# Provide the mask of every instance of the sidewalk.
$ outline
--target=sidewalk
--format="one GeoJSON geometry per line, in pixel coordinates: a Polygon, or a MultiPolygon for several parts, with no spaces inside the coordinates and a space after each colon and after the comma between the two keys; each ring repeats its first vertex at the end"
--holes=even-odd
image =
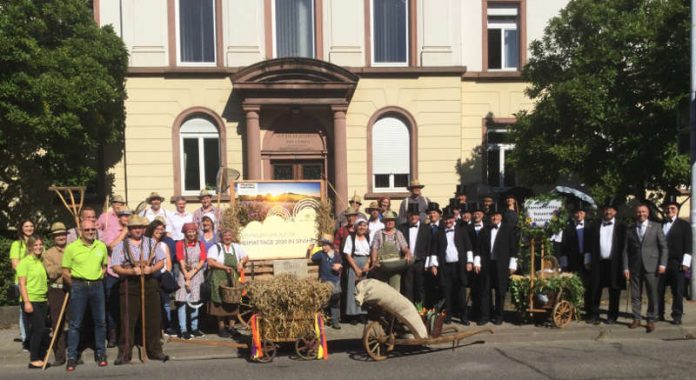
{"type": "MultiPolygon", "coordinates": [[[[490,324],[480,327],[473,324],[467,327],[455,323],[451,324],[459,330],[489,328],[494,330],[494,334],[482,334],[463,340],[461,344],[486,342],[485,344],[506,345],[535,342],[542,344],[555,341],[576,341],[599,340],[605,341],[638,339],[647,340],[669,340],[696,339],[696,302],[685,300],[683,322],[682,326],[674,326],[667,322],[657,322],[657,329],[648,335],[643,327],[631,331],[627,326],[631,320],[623,314],[616,325],[589,325],[583,321],[573,322],[563,329],[528,324],[518,325],[507,323],[497,326],[490,324]]],[[[166,342],[163,349],[173,360],[222,359],[246,358],[247,352],[228,347],[218,347],[176,342],[166,342]]],[[[341,330],[327,329],[329,352],[362,353],[362,325],[343,324],[341,330]]],[[[17,335],[17,326],[7,329],[0,329],[0,368],[25,367],[28,361],[28,353],[22,352],[20,344],[12,341],[17,335]]],[[[196,340],[221,341],[228,341],[211,334],[196,340]]],[[[108,350],[110,362],[116,358],[117,352],[116,347],[108,350]]],[[[281,355],[294,352],[291,343],[281,350],[281,355]]],[[[92,360],[92,351],[88,350],[82,355],[86,363],[92,360]]],[[[133,356],[135,362],[138,354],[134,349],[133,356]]],[[[622,303],[622,313],[625,308],[622,303]]]]}

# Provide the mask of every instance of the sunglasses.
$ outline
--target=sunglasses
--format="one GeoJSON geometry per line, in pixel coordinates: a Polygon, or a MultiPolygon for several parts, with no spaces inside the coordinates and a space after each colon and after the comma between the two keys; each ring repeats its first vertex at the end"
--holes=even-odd
{"type": "Polygon", "coordinates": [[[84,232],[94,232],[98,229],[94,228],[90,228],[86,229],[83,229],[84,232]]]}

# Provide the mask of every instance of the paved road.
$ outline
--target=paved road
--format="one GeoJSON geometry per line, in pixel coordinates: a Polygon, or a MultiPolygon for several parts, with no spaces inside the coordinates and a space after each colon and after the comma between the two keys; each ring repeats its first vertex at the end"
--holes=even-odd
{"type": "Polygon", "coordinates": [[[236,357],[221,348],[218,355],[211,354],[209,358],[187,359],[175,359],[165,364],[150,362],[146,365],[134,364],[118,367],[97,368],[94,363],[87,363],[68,376],[62,368],[51,368],[45,373],[32,372],[16,365],[3,369],[0,378],[44,379],[50,376],[77,378],[100,378],[193,379],[200,378],[211,379],[250,378],[273,379],[380,379],[451,378],[502,379],[632,379],[643,378],[680,379],[693,378],[696,348],[696,341],[683,339],[671,340],[645,339],[597,339],[599,340],[511,343],[498,343],[472,344],[453,351],[449,348],[427,351],[403,351],[383,362],[367,361],[357,341],[342,341],[339,350],[326,361],[303,362],[284,355],[269,364],[252,363],[236,357]]]}

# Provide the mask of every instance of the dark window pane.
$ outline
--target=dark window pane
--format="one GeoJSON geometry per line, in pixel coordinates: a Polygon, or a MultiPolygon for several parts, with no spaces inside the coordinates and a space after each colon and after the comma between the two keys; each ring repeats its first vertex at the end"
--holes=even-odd
{"type": "Polygon", "coordinates": [[[374,0],[373,19],[374,61],[378,63],[387,63],[394,62],[403,63],[407,61],[407,22],[406,18],[407,8],[406,0],[374,0]]]}
{"type": "Polygon", "coordinates": [[[409,183],[409,175],[407,174],[394,174],[394,187],[397,188],[405,188],[409,183]]]}
{"type": "Polygon", "coordinates": [[[314,31],[313,8],[313,0],[276,0],[275,4],[276,34],[276,53],[278,58],[283,57],[303,57],[314,58],[313,35],[314,31]]]}
{"type": "Polygon", "coordinates": [[[390,186],[389,182],[390,176],[389,174],[377,174],[374,176],[375,182],[375,187],[378,188],[389,188],[390,186]]]}
{"type": "Polygon", "coordinates": [[[505,152],[504,165],[504,186],[508,187],[512,187],[516,185],[516,177],[511,164],[509,164],[509,158],[510,150],[506,150],[505,152]]]}
{"type": "Polygon", "coordinates": [[[500,186],[500,173],[499,166],[500,162],[499,158],[500,154],[499,150],[487,150],[487,163],[488,185],[496,187],[500,186]]]}
{"type": "Polygon", "coordinates": [[[505,68],[514,68],[518,67],[519,57],[519,39],[518,35],[517,30],[505,30],[505,68]]]}
{"type": "Polygon", "coordinates": [[[501,29],[488,29],[488,69],[501,69],[501,29]]]}
{"type": "Polygon", "coordinates": [[[303,164],[302,167],[302,178],[306,180],[310,180],[321,179],[322,173],[322,164],[303,164]]]}
{"type": "Polygon", "coordinates": [[[293,170],[293,166],[289,164],[285,164],[281,165],[276,163],[273,167],[273,180],[294,180],[293,170]]]}
{"type": "Polygon", "coordinates": [[[505,143],[508,139],[508,133],[503,132],[499,131],[489,131],[487,134],[487,143],[490,144],[496,144],[505,143]]]}
{"type": "Polygon", "coordinates": [[[195,191],[200,190],[200,177],[199,154],[199,150],[198,139],[192,138],[183,138],[184,168],[184,188],[188,191],[195,191]]]}
{"type": "Polygon", "coordinates": [[[219,139],[215,138],[204,138],[204,152],[205,188],[216,188],[216,177],[220,164],[219,139]]]}
{"type": "Polygon", "coordinates": [[[215,33],[213,0],[179,0],[179,14],[180,60],[183,62],[215,62],[215,33]]]}

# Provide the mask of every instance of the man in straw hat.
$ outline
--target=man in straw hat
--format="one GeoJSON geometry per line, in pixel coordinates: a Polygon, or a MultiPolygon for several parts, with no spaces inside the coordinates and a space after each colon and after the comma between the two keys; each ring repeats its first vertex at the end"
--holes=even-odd
{"type": "Polygon", "coordinates": [[[332,328],[337,329],[341,329],[340,320],[340,300],[341,296],[340,275],[342,268],[343,268],[341,254],[334,251],[333,236],[330,234],[323,234],[318,241],[321,247],[321,249],[314,252],[314,243],[308,247],[307,256],[311,257],[311,261],[319,265],[319,279],[323,282],[329,282],[332,286],[332,292],[328,307],[330,310],[332,328]]]}
{"type": "Polygon", "coordinates": [[[626,236],[626,227],[624,223],[616,219],[619,204],[614,197],[607,197],[602,205],[602,220],[598,222],[589,229],[584,260],[585,267],[590,273],[590,285],[592,297],[592,304],[591,313],[588,317],[587,323],[599,324],[599,307],[603,290],[606,286],[609,291],[609,305],[606,324],[615,324],[619,314],[619,303],[621,290],[625,288],[625,281],[622,275],[622,254],[626,236]]]}
{"type": "MultiPolygon", "coordinates": [[[[360,212],[360,210],[362,203],[360,196],[359,197],[356,191],[349,201],[349,208],[354,208],[357,212],[357,218],[361,218],[367,220],[368,218],[364,213],[360,212]]],[[[354,224],[352,223],[348,223],[347,218],[345,214],[345,210],[341,212],[336,216],[336,222],[335,229],[337,230],[341,227],[347,224],[354,224]]],[[[369,210],[365,210],[368,212],[369,214],[369,210]]]]}
{"type": "Polygon", "coordinates": [[[368,224],[369,235],[370,241],[372,241],[375,233],[383,229],[384,225],[381,220],[380,212],[381,210],[377,202],[373,200],[366,209],[369,215],[368,224]]]}
{"type": "Polygon", "coordinates": [[[358,210],[352,207],[348,207],[344,212],[347,222],[337,230],[334,234],[334,247],[338,247],[341,251],[347,237],[356,230],[354,225],[359,213],[358,210]]]}
{"type": "Polygon", "coordinates": [[[398,219],[399,224],[407,223],[408,217],[408,204],[415,203],[419,205],[421,222],[425,222],[426,218],[426,210],[430,202],[428,198],[422,195],[422,190],[425,186],[417,179],[413,179],[407,187],[410,193],[409,197],[405,198],[400,205],[398,219]]]}
{"type": "Polygon", "coordinates": [[[63,270],[63,281],[71,290],[71,295],[69,303],[69,315],[68,350],[66,370],[70,372],[75,370],[79,357],[78,346],[80,342],[80,331],[84,317],[89,309],[94,323],[95,357],[99,366],[103,367],[108,365],[106,354],[106,347],[105,296],[102,278],[105,272],[108,260],[107,246],[102,242],[96,239],[97,227],[94,222],[86,220],[81,222],[81,234],[80,239],[66,246],[61,263],[63,270]]]}
{"type": "Polygon", "coordinates": [[[691,228],[688,222],[678,217],[680,205],[675,195],[668,195],[662,205],[664,216],[662,228],[667,240],[669,253],[665,275],[660,277],[659,281],[658,290],[659,301],[658,304],[658,318],[664,321],[665,307],[665,291],[667,286],[670,286],[672,295],[672,308],[671,315],[672,319],[671,323],[675,325],[680,325],[682,321],[683,310],[684,284],[685,279],[684,273],[688,271],[691,265],[692,255],[692,233],[691,228]]]}
{"type": "MultiPolygon", "coordinates": [[[[163,197],[156,192],[152,192],[145,201],[148,205],[142,212],[141,210],[140,216],[147,218],[149,222],[153,222],[158,215],[166,220],[171,212],[162,207],[162,202],[164,201],[164,197],[163,197]]],[[[168,234],[170,231],[168,228],[167,230],[168,234]]]]}
{"type": "Polygon", "coordinates": [[[120,317],[119,303],[118,286],[120,281],[119,276],[113,269],[112,253],[115,247],[125,239],[128,231],[127,227],[128,221],[133,212],[126,206],[122,206],[117,210],[119,234],[108,241],[104,241],[109,251],[109,260],[106,274],[104,279],[106,310],[107,334],[107,347],[111,348],[116,346],[118,337],[117,335],[120,317]]]}
{"type": "Polygon", "coordinates": [[[491,321],[497,325],[502,324],[505,295],[507,291],[509,276],[518,270],[516,259],[518,247],[518,243],[514,229],[510,225],[502,223],[503,215],[502,211],[495,202],[490,208],[490,224],[482,229],[479,236],[479,248],[474,259],[474,270],[480,277],[480,317],[478,324],[483,325],[491,321]],[[493,300],[493,319],[490,318],[491,300],[493,300]],[[495,297],[491,296],[491,290],[495,290],[495,297]]]}
{"type": "MultiPolygon", "coordinates": [[[[193,214],[193,222],[197,224],[199,232],[202,232],[202,221],[204,214],[213,215],[213,220],[218,221],[222,220],[222,211],[212,204],[212,199],[213,193],[206,189],[202,189],[199,194],[199,199],[201,203],[201,207],[195,210],[193,214]]],[[[214,232],[217,233],[217,225],[214,224],[214,232]]]]}
{"type": "Polygon", "coordinates": [[[132,348],[135,343],[135,327],[139,322],[145,335],[145,342],[141,342],[144,346],[148,359],[166,361],[170,358],[162,352],[162,345],[160,339],[160,306],[159,285],[157,280],[153,275],[161,270],[164,264],[165,256],[164,250],[151,238],[144,236],[145,228],[149,224],[146,218],[133,214],[128,221],[128,236],[123,242],[115,247],[112,256],[115,271],[122,279],[120,292],[121,330],[118,357],[114,364],[119,365],[130,362],[132,348]],[[142,299],[144,296],[145,316],[143,321],[142,299]],[[144,275],[144,283],[138,278],[144,275]]]}
{"type": "Polygon", "coordinates": [[[115,239],[121,232],[121,227],[118,220],[118,213],[121,208],[125,206],[126,203],[124,198],[120,195],[114,195],[111,199],[111,208],[99,216],[97,223],[99,235],[102,241],[109,242],[115,239]]]}
{"type": "Polygon", "coordinates": [[[49,284],[48,295],[48,301],[53,332],[56,336],[53,348],[55,360],[51,366],[60,366],[65,364],[66,360],[66,338],[64,332],[65,318],[62,318],[60,325],[55,325],[58,321],[66,291],[63,286],[62,271],[62,260],[65,249],[67,245],[67,230],[64,224],[60,222],[56,222],[51,225],[50,232],[54,242],[54,246],[49,249],[42,255],[42,259],[47,275],[49,284]]]}

